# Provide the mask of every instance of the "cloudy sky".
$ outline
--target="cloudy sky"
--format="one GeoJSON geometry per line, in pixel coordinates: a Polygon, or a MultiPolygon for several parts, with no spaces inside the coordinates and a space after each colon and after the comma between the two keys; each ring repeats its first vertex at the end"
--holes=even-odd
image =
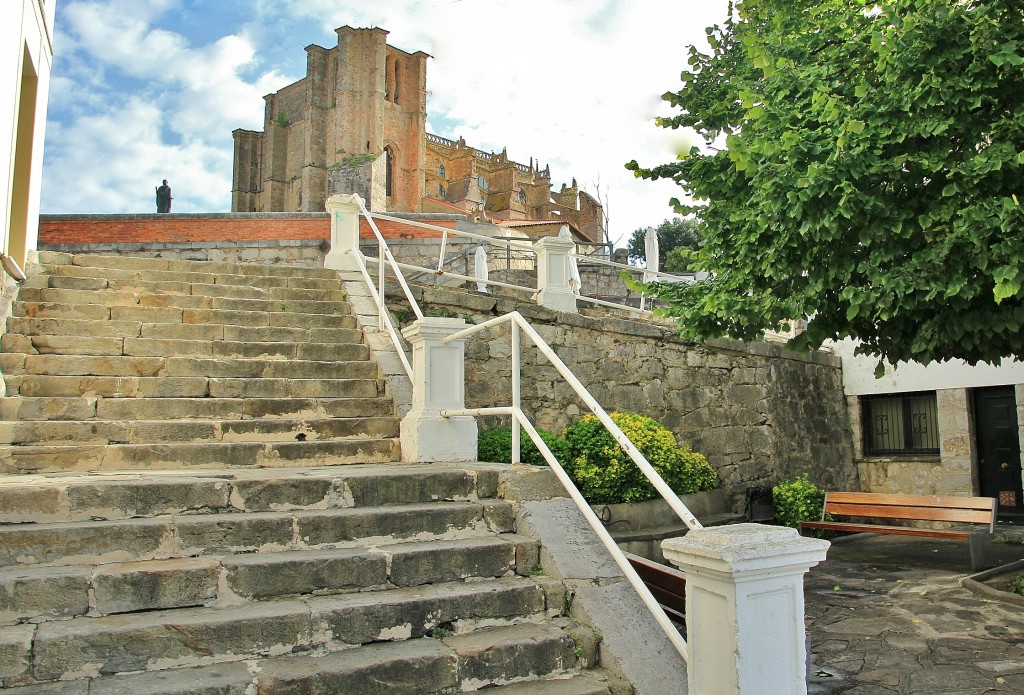
{"type": "Polygon", "coordinates": [[[679,191],[672,183],[637,181],[622,165],[633,158],[646,165],[667,161],[688,143],[685,135],[654,127],[653,117],[670,112],[658,95],[678,87],[688,44],[704,45],[705,27],[723,20],[728,0],[59,0],[44,166],[43,213],[126,213],[155,211],[153,189],[166,177],[174,189],[176,212],[229,212],[233,129],[262,129],[263,96],[305,76],[305,45],[336,46],[335,27],[380,27],[390,31],[388,43],[404,50],[428,52],[428,131],[489,151],[507,150],[510,158],[527,164],[531,156],[550,166],[555,187],[576,178],[581,187],[608,200],[611,236],[621,246],[635,228],[656,224],[673,214],[667,201],[679,191]]]}

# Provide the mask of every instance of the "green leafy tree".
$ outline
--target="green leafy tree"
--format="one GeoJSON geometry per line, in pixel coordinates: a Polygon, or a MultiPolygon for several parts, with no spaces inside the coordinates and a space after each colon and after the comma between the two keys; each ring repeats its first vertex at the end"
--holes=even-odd
{"type": "Polygon", "coordinates": [[[1024,355],[1024,132],[1024,17],[1019,0],[742,0],[721,25],[707,29],[710,51],[691,49],[682,89],[663,96],[679,113],[657,121],[664,128],[692,128],[706,143],[665,164],[644,169],[634,161],[626,166],[642,178],[675,180],[697,205],[672,204],[681,214],[698,213],[704,240],[696,261],[714,276],[701,284],[657,285],[650,290],[668,302],[684,336],[695,338],[722,336],[751,339],[791,318],[812,317],[794,347],[816,347],[825,340],[852,337],[862,341],[860,351],[896,361],[962,358],[971,363],[1024,355]]]}
{"type": "MultiPolygon", "coordinates": [[[[663,221],[656,229],[659,242],[659,268],[664,271],[673,272],[684,272],[695,269],[692,265],[692,253],[698,250],[702,240],[697,221],[691,217],[677,217],[663,221]]],[[[646,261],[645,236],[648,228],[639,228],[634,231],[628,242],[627,248],[630,261],[646,261]]]]}

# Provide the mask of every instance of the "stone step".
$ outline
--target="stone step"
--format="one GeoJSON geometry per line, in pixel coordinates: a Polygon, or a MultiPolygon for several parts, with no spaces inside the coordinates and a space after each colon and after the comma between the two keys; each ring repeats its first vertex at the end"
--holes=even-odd
{"type": "Polygon", "coordinates": [[[8,375],[4,377],[8,394],[13,396],[36,397],[73,397],[78,396],[112,398],[272,398],[335,398],[374,397],[383,393],[383,383],[378,379],[325,379],[162,377],[76,376],[8,375]]]}
{"type": "Polygon", "coordinates": [[[208,513],[272,512],[377,507],[398,504],[491,499],[497,495],[498,471],[492,466],[427,465],[390,463],[381,465],[356,465],[320,468],[204,470],[200,472],[166,471],[91,473],[65,473],[0,477],[0,524],[16,524],[125,519],[208,513]]]}
{"type": "Polygon", "coordinates": [[[184,419],[169,420],[39,421],[32,422],[0,421],[0,445],[67,444],[132,444],[190,442],[255,442],[310,441],[354,438],[397,437],[399,433],[399,418],[381,417],[319,418],[289,419],[208,420],[184,419]]]}
{"type": "Polygon", "coordinates": [[[272,442],[241,442],[83,445],[14,445],[0,446],[0,475],[70,471],[152,470],[224,468],[279,467],[342,465],[358,463],[383,463],[400,459],[400,445],[397,439],[373,438],[369,439],[353,438],[339,440],[272,442]]]}
{"type": "Polygon", "coordinates": [[[59,319],[72,320],[153,323],[220,324],[246,326],[274,326],[307,327],[311,325],[339,328],[353,328],[351,308],[346,302],[320,302],[252,300],[227,300],[220,302],[199,298],[185,303],[198,306],[162,305],[158,306],[126,305],[41,303],[37,302],[15,302],[12,311],[12,318],[59,319]]]}
{"type": "Polygon", "coordinates": [[[41,251],[38,260],[45,270],[50,266],[62,266],[79,269],[85,268],[127,270],[151,274],[155,272],[167,272],[179,275],[183,273],[202,273],[220,275],[242,275],[248,277],[300,277],[330,280],[338,278],[336,272],[330,269],[305,266],[272,265],[241,263],[149,258],[134,256],[114,256],[79,254],[72,255],[65,253],[41,251]]]}
{"type": "Polygon", "coordinates": [[[87,565],[36,567],[22,566],[0,569],[0,625],[22,622],[40,622],[88,615],[94,617],[142,611],[237,604],[239,600],[252,601],[304,595],[321,595],[459,581],[471,578],[500,578],[515,571],[516,544],[499,536],[427,542],[397,543],[370,548],[331,549],[238,554],[87,565]]]}
{"type": "Polygon", "coordinates": [[[316,548],[346,548],[424,538],[453,539],[512,531],[512,512],[509,503],[496,500],[481,500],[394,505],[385,507],[207,514],[184,514],[118,520],[0,525],[0,567],[75,565],[144,561],[228,553],[255,553],[316,548]]]}
{"type": "Polygon", "coordinates": [[[185,286],[193,284],[215,284],[236,285],[266,289],[285,288],[335,291],[339,289],[339,277],[315,277],[303,275],[304,268],[290,267],[293,272],[283,275],[246,275],[235,271],[216,273],[202,270],[184,271],[129,270],[44,263],[37,266],[41,272],[31,275],[22,287],[65,289],[135,291],[149,293],[185,293],[185,286]]]}
{"type": "Polygon", "coordinates": [[[393,415],[393,403],[384,397],[340,398],[175,398],[145,399],[102,397],[15,397],[0,398],[0,420],[20,421],[142,420],[197,419],[242,420],[292,418],[327,418],[380,417],[393,415]]]}
{"type": "MultiPolygon", "coordinates": [[[[252,311],[274,313],[284,312],[325,315],[352,313],[348,301],[330,299],[312,300],[297,298],[225,298],[215,294],[191,295],[138,295],[133,293],[60,290],[41,290],[53,297],[43,300],[30,298],[41,291],[33,288],[22,288],[11,315],[41,318],[69,318],[159,321],[181,321],[180,315],[186,310],[252,311]]],[[[230,286],[212,285],[218,288],[230,286]]]]}
{"type": "Polygon", "coordinates": [[[21,287],[18,296],[18,302],[50,304],[95,304],[127,306],[137,305],[148,306],[178,306],[196,308],[201,306],[191,304],[187,300],[204,300],[201,308],[239,308],[229,304],[217,305],[229,299],[260,300],[271,302],[311,302],[344,304],[347,300],[347,294],[337,283],[334,288],[253,287],[242,277],[238,276],[240,281],[247,284],[234,285],[217,282],[197,283],[151,283],[156,287],[124,289],[108,288],[104,289],[88,288],[84,289],[49,287],[21,287]]]}
{"type": "Polygon", "coordinates": [[[352,326],[339,328],[275,326],[237,326],[213,323],[204,324],[148,323],[125,321],[98,321],[67,319],[37,319],[22,317],[7,317],[7,333],[43,338],[61,345],[60,336],[72,336],[90,340],[106,338],[132,338],[207,341],[225,340],[231,342],[276,342],[289,341],[315,343],[355,343],[361,341],[362,331],[352,326]]]}
{"type": "MultiPolygon", "coordinates": [[[[134,671],[145,671],[310,651],[359,653],[350,647],[382,641],[416,640],[439,630],[466,631],[484,621],[490,624],[511,623],[542,616],[546,608],[544,592],[533,582],[520,576],[493,580],[447,583],[382,591],[261,602],[228,608],[188,608],[110,616],[101,618],[81,617],[35,625],[25,669],[38,681],[65,680],[134,671]]],[[[523,641],[540,645],[540,651],[552,652],[567,668],[573,666],[562,650],[572,655],[571,639],[543,639],[538,632],[519,629],[523,641]]],[[[491,635],[499,643],[511,643],[510,633],[491,635]]],[[[264,662],[261,671],[267,674],[271,664],[264,662]]],[[[346,692],[338,689],[318,692],[346,692]]]]}
{"type": "Polygon", "coordinates": [[[0,370],[6,376],[29,375],[73,376],[179,377],[319,379],[372,379],[377,377],[377,365],[365,359],[353,361],[269,360],[253,358],[153,357],[131,357],[119,355],[65,355],[10,353],[0,353],[0,370]]]}
{"type": "Polygon", "coordinates": [[[140,338],[49,336],[31,336],[9,333],[0,337],[0,352],[10,353],[94,356],[153,356],[157,357],[188,356],[278,359],[317,361],[352,361],[368,359],[368,348],[357,340],[343,343],[279,342],[251,342],[215,340],[180,340],[140,338]]]}

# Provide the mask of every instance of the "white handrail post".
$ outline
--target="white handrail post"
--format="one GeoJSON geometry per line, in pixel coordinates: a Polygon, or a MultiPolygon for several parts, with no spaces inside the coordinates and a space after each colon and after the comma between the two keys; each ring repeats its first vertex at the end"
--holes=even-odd
{"type": "MultiPolygon", "coordinates": [[[[512,406],[515,412],[521,411],[521,363],[520,348],[521,342],[519,325],[513,320],[511,326],[511,351],[512,365],[511,369],[512,385],[512,406]]],[[[517,417],[513,417],[511,427],[511,463],[521,463],[521,452],[520,423],[517,417]]]]}
{"type": "Polygon", "coordinates": [[[576,246],[571,240],[555,237],[543,237],[534,244],[537,257],[538,279],[538,303],[547,308],[562,312],[577,313],[576,298],[570,287],[569,255],[576,246]]]}
{"type": "Polygon", "coordinates": [[[331,248],[325,259],[325,267],[338,270],[360,270],[360,265],[353,255],[359,253],[360,200],[357,194],[333,195],[326,201],[326,210],[331,216],[331,248]]]}
{"type": "Polygon", "coordinates": [[[412,408],[402,421],[400,427],[403,461],[410,462],[467,461],[476,459],[477,445],[477,418],[470,416],[443,417],[441,410],[465,410],[465,340],[457,339],[442,343],[443,339],[466,328],[466,322],[462,318],[423,317],[404,329],[402,333],[412,346],[413,386],[412,408]]]}
{"type": "Polygon", "coordinates": [[[722,695],[806,695],[806,662],[803,575],[826,557],[829,541],[801,537],[794,528],[753,524],[738,524],[690,530],[684,537],[665,540],[661,547],[666,558],[686,574],[686,616],[689,651],[689,692],[722,695]]]}
{"type": "Polygon", "coordinates": [[[383,239],[378,241],[378,280],[379,286],[378,293],[380,308],[379,313],[379,328],[384,329],[384,316],[386,312],[385,287],[385,275],[386,271],[385,258],[385,247],[383,239]]]}

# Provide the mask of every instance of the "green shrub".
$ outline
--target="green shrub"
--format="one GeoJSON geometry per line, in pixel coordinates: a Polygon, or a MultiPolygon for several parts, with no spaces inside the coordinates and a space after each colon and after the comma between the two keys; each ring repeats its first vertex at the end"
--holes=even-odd
{"type": "MultiPolygon", "coordinates": [[[[656,498],[659,494],[623,449],[594,415],[588,415],[567,428],[564,435],[571,449],[571,462],[566,471],[588,501],[597,504],[643,501],[656,498]]],[[[678,494],[686,494],[713,489],[717,484],[717,474],[703,455],[679,446],[672,432],[650,417],[629,413],[610,413],[611,418],[673,490],[678,494]]]]}
{"type": "Polygon", "coordinates": [[[1021,572],[1014,576],[1014,577],[1010,582],[1009,590],[1013,593],[1024,596],[1024,572],[1021,572]]]}
{"type": "Polygon", "coordinates": [[[795,479],[781,482],[772,489],[775,518],[778,523],[798,529],[801,521],[816,521],[821,520],[825,497],[825,491],[812,484],[804,475],[795,479]]]}
{"type": "MultiPolygon", "coordinates": [[[[478,436],[478,460],[482,461],[511,463],[511,425],[481,431],[478,436]]],[[[549,431],[538,428],[538,434],[552,452],[558,462],[564,466],[570,459],[569,447],[564,438],[549,431]]],[[[533,465],[544,466],[548,464],[523,428],[520,432],[522,462],[533,465]]]]}

